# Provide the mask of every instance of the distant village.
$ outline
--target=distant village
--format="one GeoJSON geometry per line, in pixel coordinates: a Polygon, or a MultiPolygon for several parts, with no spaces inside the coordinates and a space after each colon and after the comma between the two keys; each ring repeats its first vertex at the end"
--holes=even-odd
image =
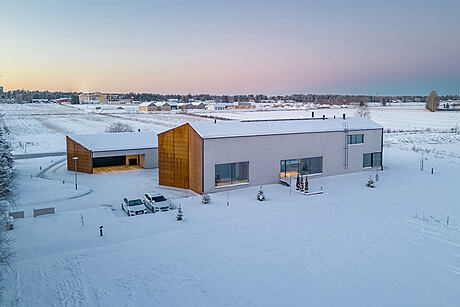
{"type": "MultiPolygon", "coordinates": [[[[346,105],[365,106],[383,106],[408,103],[426,103],[428,96],[382,96],[315,94],[299,94],[280,96],[254,95],[212,95],[208,94],[186,95],[171,94],[167,95],[147,93],[107,93],[95,92],[91,93],[36,91],[17,90],[4,92],[0,85],[0,103],[58,103],[81,104],[137,104],[140,112],[199,109],[214,110],[237,109],[254,109],[259,105],[269,106],[274,108],[297,107],[308,104],[312,104],[326,107],[346,105]]],[[[439,109],[448,110],[460,110],[460,95],[446,95],[438,97],[439,109]]]]}

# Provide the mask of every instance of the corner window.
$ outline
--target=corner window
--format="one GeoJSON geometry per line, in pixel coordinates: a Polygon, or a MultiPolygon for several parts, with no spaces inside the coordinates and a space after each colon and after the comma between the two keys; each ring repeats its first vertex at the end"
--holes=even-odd
{"type": "Polygon", "coordinates": [[[382,165],[381,156],[381,152],[376,152],[378,153],[369,153],[363,154],[363,168],[370,168],[379,167],[382,165]]]}
{"type": "Polygon", "coordinates": [[[249,162],[235,162],[237,163],[215,164],[215,186],[223,186],[232,184],[245,183],[249,182],[249,162]]]}
{"type": "Polygon", "coordinates": [[[347,143],[350,144],[359,144],[363,143],[364,139],[364,135],[362,134],[354,134],[352,135],[348,135],[347,138],[347,143]]]}

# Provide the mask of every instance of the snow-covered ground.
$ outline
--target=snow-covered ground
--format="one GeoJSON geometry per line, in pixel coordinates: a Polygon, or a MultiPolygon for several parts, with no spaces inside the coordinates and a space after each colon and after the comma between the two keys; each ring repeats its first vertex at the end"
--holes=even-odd
{"type": "Polygon", "coordinates": [[[207,119],[183,115],[178,112],[152,112],[147,114],[137,113],[137,106],[129,105],[101,105],[102,110],[96,110],[94,105],[75,106],[71,105],[41,104],[26,104],[22,105],[6,104],[0,104],[0,113],[5,114],[4,120],[11,133],[11,143],[15,154],[53,152],[65,151],[65,134],[103,133],[111,123],[120,122],[128,124],[135,130],[159,132],[188,121],[206,120],[207,119]],[[117,110],[118,106],[124,109],[117,110]]]}
{"type": "MultiPolygon", "coordinates": [[[[370,112],[370,118],[388,129],[395,130],[406,130],[429,129],[435,130],[460,129],[460,112],[430,112],[423,109],[408,106],[410,107],[394,107],[368,108],[370,112]]],[[[289,111],[280,111],[234,110],[230,110],[210,112],[204,112],[203,114],[232,119],[243,120],[268,119],[303,118],[311,118],[313,111],[315,117],[320,118],[324,115],[328,117],[342,117],[342,113],[349,117],[355,116],[357,108],[329,108],[327,109],[313,109],[289,111]]]]}
{"type": "MultiPolygon", "coordinates": [[[[310,190],[325,189],[323,195],[305,196],[278,184],[263,186],[268,199],[264,203],[256,200],[257,187],[212,194],[210,205],[202,205],[199,196],[191,192],[158,186],[157,170],[138,170],[90,175],[78,174],[78,190],[74,191],[74,173],[65,171],[65,165],[59,157],[17,160],[17,210],[26,210],[26,218],[15,220],[15,229],[10,232],[15,241],[16,256],[13,263],[13,270],[7,273],[3,305],[9,306],[364,306],[456,306],[460,297],[460,138],[458,133],[448,132],[460,117],[454,112],[440,114],[414,110],[413,116],[424,119],[419,123],[414,119],[395,119],[397,112],[393,111],[390,118],[384,117],[384,111],[372,110],[371,116],[387,122],[386,128],[393,129],[421,129],[432,128],[440,131],[399,132],[385,134],[384,162],[385,170],[378,172],[379,179],[374,190],[365,186],[368,176],[377,174],[372,171],[310,180],[310,190]],[[176,222],[175,211],[128,218],[120,209],[121,197],[138,195],[151,190],[160,191],[183,208],[185,220],[176,222]],[[56,207],[56,215],[31,217],[32,208],[56,207]],[[424,159],[424,171],[419,171],[422,152],[424,159]],[[104,237],[98,235],[100,225],[104,225],[104,237]]],[[[255,113],[257,117],[299,116],[305,111],[279,112],[220,112],[243,118],[255,113]]],[[[133,114],[143,120],[171,120],[156,114],[133,114]]],[[[77,115],[81,122],[96,114],[77,115]]],[[[123,112],[121,116],[132,123],[131,115],[123,112]]],[[[14,124],[18,120],[6,118],[5,122],[14,124]]],[[[51,131],[46,128],[37,127],[37,131],[51,131]]],[[[44,120],[53,121],[52,117],[43,116],[44,120]]],[[[316,110],[315,115],[320,117],[322,110],[316,110]]],[[[165,125],[174,125],[175,118],[165,125]]],[[[403,110],[410,115],[413,110],[403,110]]]]}

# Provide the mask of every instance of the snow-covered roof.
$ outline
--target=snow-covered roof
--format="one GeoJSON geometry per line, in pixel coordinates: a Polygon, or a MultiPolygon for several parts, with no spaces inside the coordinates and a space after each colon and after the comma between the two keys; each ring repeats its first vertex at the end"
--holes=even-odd
{"type": "Polygon", "coordinates": [[[313,133],[314,132],[329,132],[344,131],[344,124],[346,121],[348,130],[361,130],[382,129],[382,126],[366,118],[361,117],[359,118],[348,118],[344,121],[342,118],[336,119],[310,119],[288,120],[280,120],[248,121],[244,122],[240,121],[227,121],[214,123],[210,122],[194,122],[190,123],[194,130],[203,138],[220,138],[246,136],[276,135],[283,134],[313,133]]]}
{"type": "Polygon", "coordinates": [[[158,141],[157,134],[153,132],[124,132],[120,133],[107,133],[93,134],[71,135],[67,136],[84,147],[94,152],[124,150],[143,149],[154,148],[158,147],[158,141]]]}
{"type": "Polygon", "coordinates": [[[155,106],[155,102],[151,101],[146,102],[148,101],[142,103],[138,106],[148,106],[146,107],[151,106],[155,106]]]}

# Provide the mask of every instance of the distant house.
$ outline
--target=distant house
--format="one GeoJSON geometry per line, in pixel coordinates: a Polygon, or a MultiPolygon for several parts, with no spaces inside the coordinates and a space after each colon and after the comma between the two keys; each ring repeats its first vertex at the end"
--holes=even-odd
{"type": "Polygon", "coordinates": [[[139,111],[144,112],[152,111],[156,111],[157,109],[156,103],[152,101],[148,102],[144,102],[139,105],[139,111]]]}
{"type": "Polygon", "coordinates": [[[234,102],[233,107],[235,109],[253,109],[255,108],[255,104],[251,102],[247,101],[236,101],[238,102],[234,102]]]}
{"type": "Polygon", "coordinates": [[[217,110],[223,110],[231,108],[233,108],[234,104],[230,103],[211,103],[206,105],[206,110],[214,111],[217,110]]]}
{"type": "Polygon", "coordinates": [[[169,102],[158,102],[156,103],[157,111],[169,111],[171,110],[171,106],[169,102]]]}
{"type": "Polygon", "coordinates": [[[196,102],[192,102],[193,108],[196,109],[205,109],[206,105],[204,102],[200,101],[194,101],[196,102]]]}
{"type": "Polygon", "coordinates": [[[97,103],[107,103],[107,96],[106,94],[98,93],[85,93],[79,95],[79,103],[82,104],[86,104],[90,103],[91,104],[96,102],[97,103]]]}
{"type": "Polygon", "coordinates": [[[178,103],[178,105],[177,103],[178,109],[185,110],[194,109],[194,107],[192,103],[178,103]]]}

